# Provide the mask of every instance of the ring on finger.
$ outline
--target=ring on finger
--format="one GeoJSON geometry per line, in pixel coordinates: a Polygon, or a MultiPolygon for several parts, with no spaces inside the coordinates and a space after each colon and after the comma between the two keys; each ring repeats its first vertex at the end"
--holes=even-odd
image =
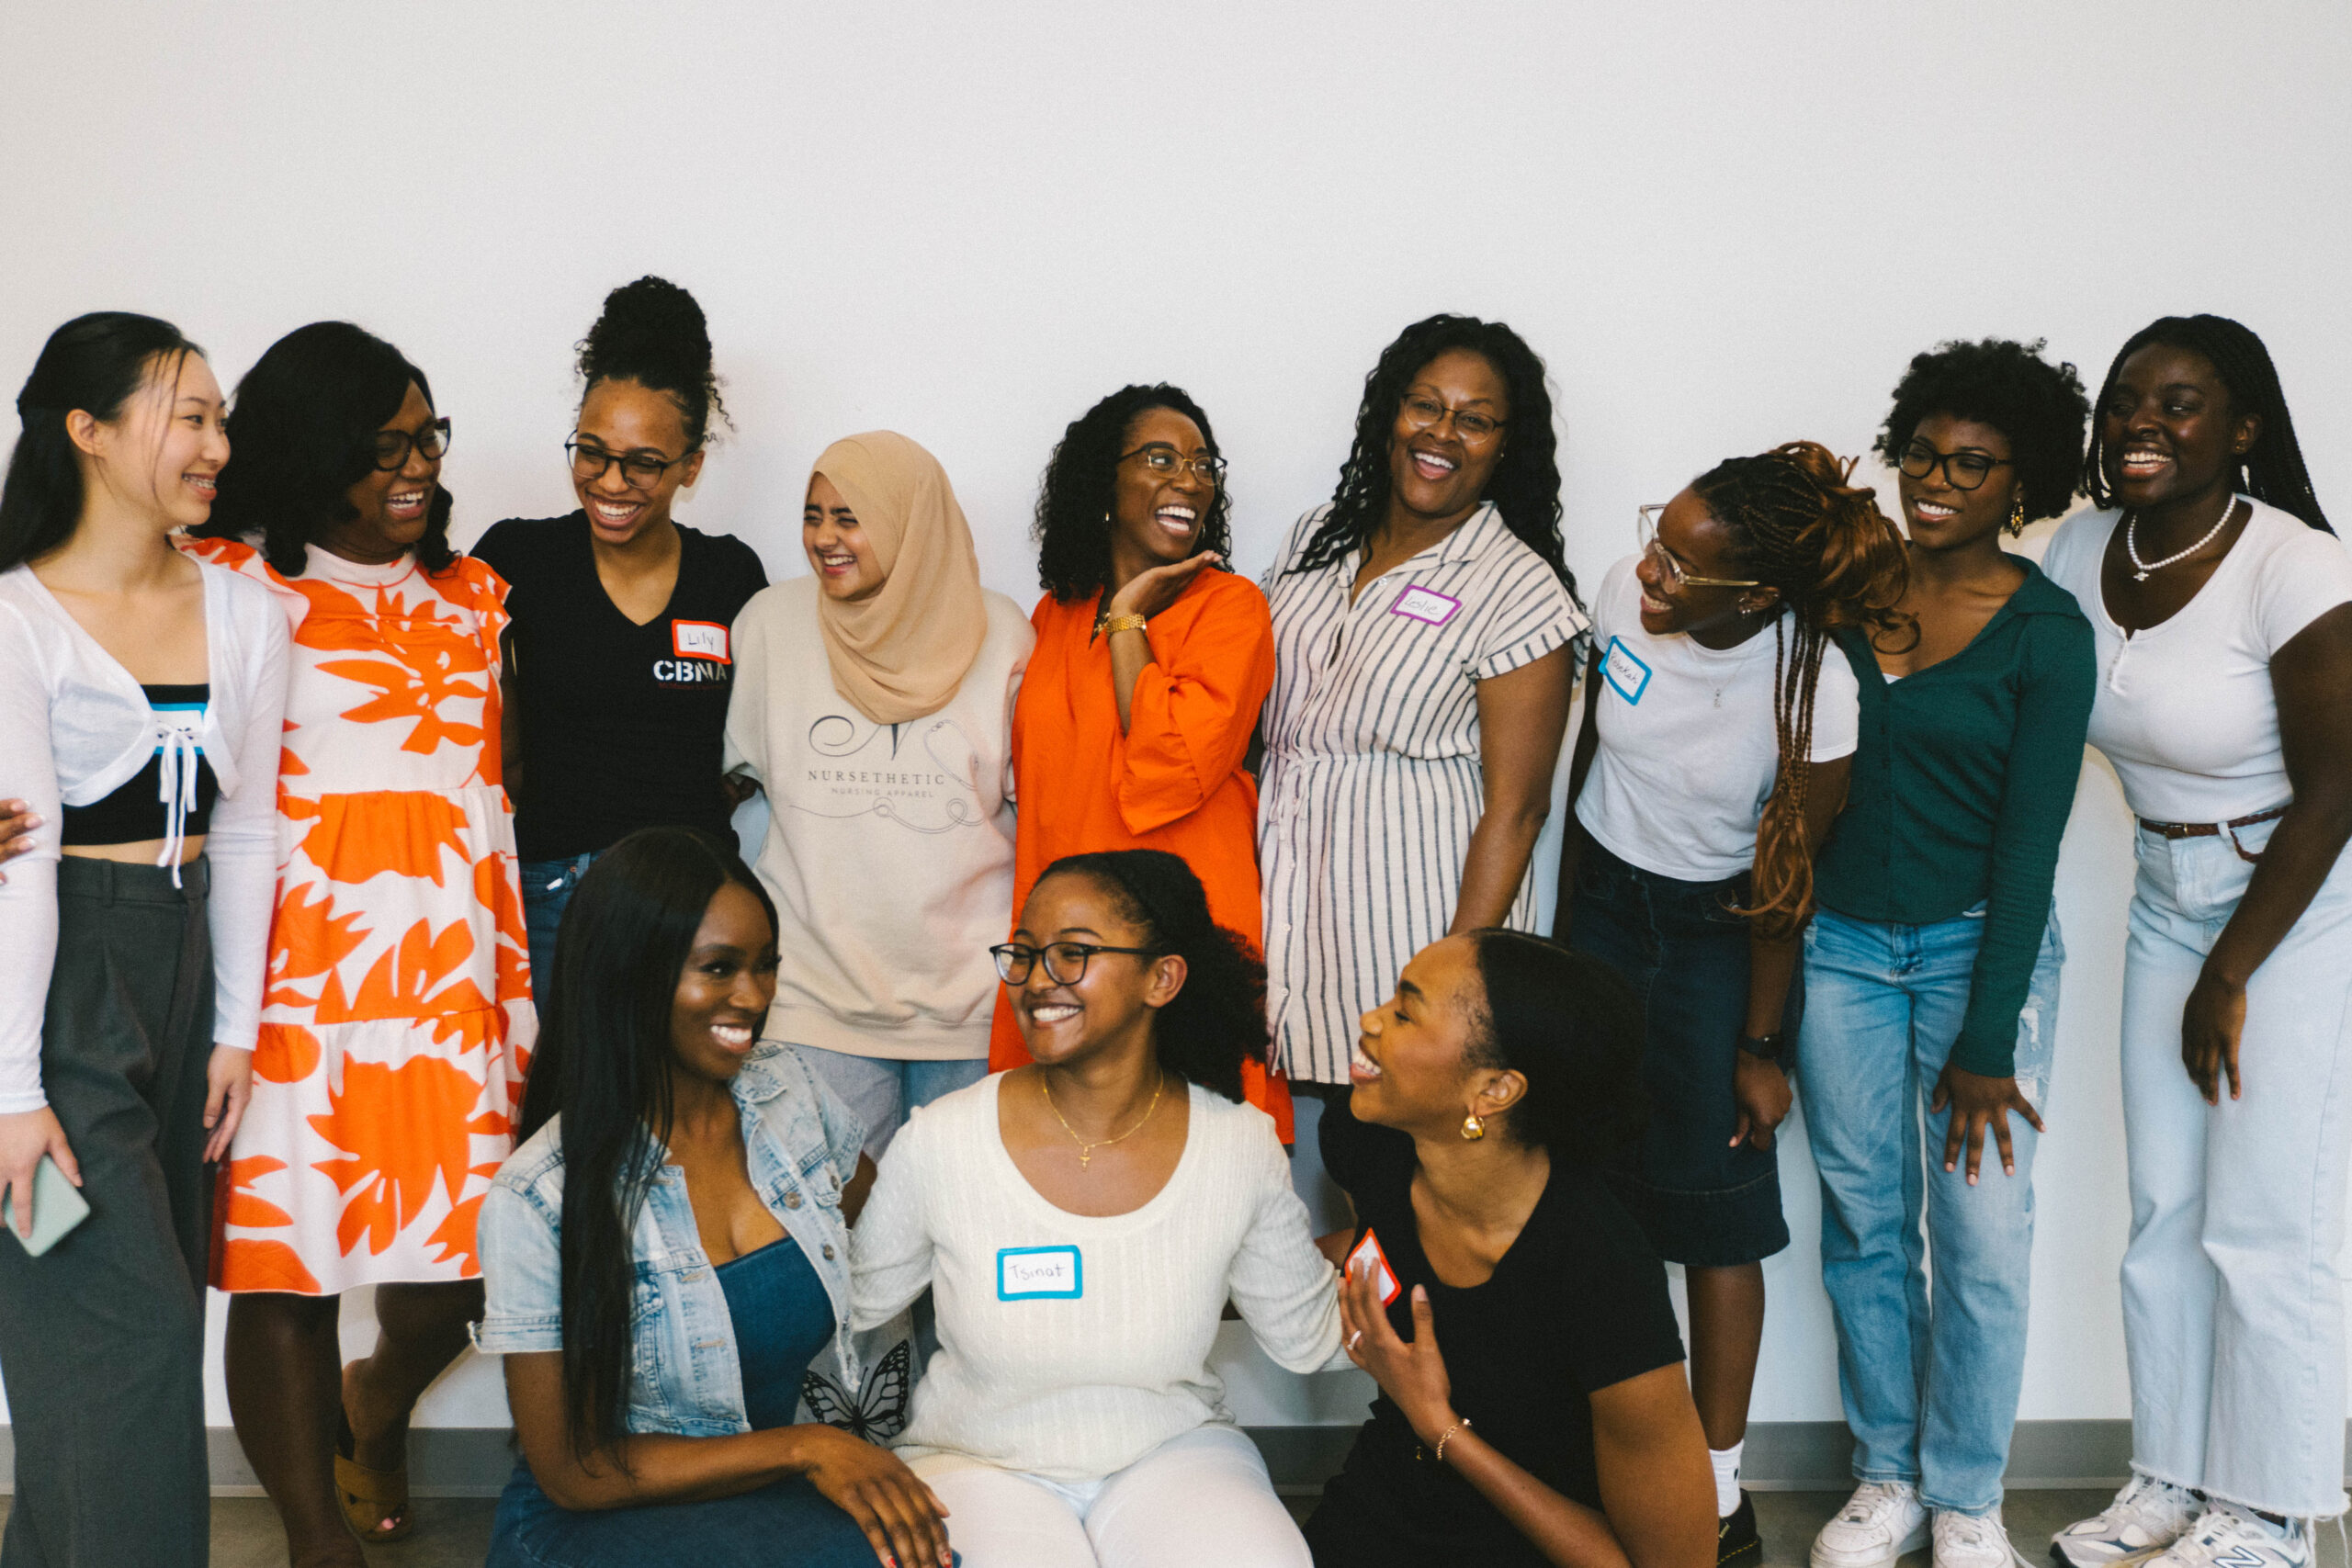
{"type": "Polygon", "coordinates": [[[1351,1335],[1346,1344],[1347,1350],[1353,1352],[1358,1347],[1363,1337],[1363,1330],[1358,1329],[1351,1335]]]}

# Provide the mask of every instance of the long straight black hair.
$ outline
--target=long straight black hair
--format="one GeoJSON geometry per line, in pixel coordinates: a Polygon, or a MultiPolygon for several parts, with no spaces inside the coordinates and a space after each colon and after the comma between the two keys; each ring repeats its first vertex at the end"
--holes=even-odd
{"type": "Polygon", "coordinates": [[[51,334],[16,401],[22,428],[0,488],[0,570],[6,570],[54,550],[73,536],[86,499],[76,449],[67,431],[67,416],[78,410],[103,423],[113,423],[152,371],[175,373],[187,356],[203,352],[169,321],[128,311],[99,311],[74,318],[51,334]]]}
{"type": "Polygon", "coordinates": [[[549,976],[537,997],[542,1026],[525,1089],[519,1142],[560,1115],[565,1198],[560,1242],[562,1353],[568,1428],[574,1453],[582,1458],[619,1437],[632,1363],[632,1321],[635,1300],[634,1229],[662,1159],[673,1120],[672,1019],[678,982],[708,906],[722,887],[733,883],[754,893],[775,930],[775,904],[752,871],[730,847],[704,830],[662,826],[632,832],[594,861],[563,914],[549,976]]]}

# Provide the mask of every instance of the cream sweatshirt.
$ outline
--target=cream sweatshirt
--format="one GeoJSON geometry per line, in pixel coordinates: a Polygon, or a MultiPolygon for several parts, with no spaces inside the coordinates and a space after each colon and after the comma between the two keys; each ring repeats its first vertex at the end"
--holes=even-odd
{"type": "Polygon", "coordinates": [[[999,1074],[918,1110],[892,1144],[854,1235],[854,1324],[861,1328],[885,1322],[932,1286],[940,1347],[914,1393],[910,1423],[898,1447],[910,1455],[949,1451],[1057,1481],[1096,1480],[1129,1465],[1162,1443],[1211,1422],[1229,1422],[1220,1382],[1206,1365],[1224,1304],[1230,1299],[1268,1356],[1290,1371],[1311,1372],[1335,1361],[1340,1335],[1335,1271],[1315,1247],[1272,1121],[1261,1111],[1192,1086],[1186,1145],[1166,1186],[1139,1210],[1109,1218],[1074,1215],[1049,1204],[1019,1172],[999,1134],[999,1074]]]}
{"type": "Polygon", "coordinates": [[[1010,920],[1015,839],[1008,755],[1011,709],[1035,637],[1027,619],[1007,597],[986,590],[988,633],[954,697],[940,711],[904,725],[876,725],[835,692],[817,621],[818,582],[805,576],[765,588],[741,611],[731,632],[736,668],[726,723],[726,768],[755,777],[767,795],[771,817],[755,868],[778,907],[780,966],[766,1036],[864,1056],[905,1059],[984,1058],[998,982],[987,947],[1003,941],[1010,920]]]}

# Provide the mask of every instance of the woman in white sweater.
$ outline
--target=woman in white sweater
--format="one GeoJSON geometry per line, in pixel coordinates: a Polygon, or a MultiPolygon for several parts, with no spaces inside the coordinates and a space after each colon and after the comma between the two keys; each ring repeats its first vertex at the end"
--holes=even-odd
{"type": "Polygon", "coordinates": [[[883,1323],[931,1287],[940,1340],[899,1450],[952,1514],[952,1538],[967,1568],[1306,1568],[1310,1557],[1250,1441],[1233,1425],[1207,1358],[1228,1299],[1275,1362],[1301,1373],[1332,1363],[1340,1343],[1335,1274],[1315,1247],[1271,1119],[1241,1100],[1241,1062],[1263,1057],[1262,969],[1238,936],[1212,924],[1201,884],[1178,856],[1141,850],[1066,857],[1049,867],[1029,897],[1012,942],[993,949],[1033,1063],[945,1097],[913,1116],[892,1147],[854,1236],[856,1325],[883,1323]]]}

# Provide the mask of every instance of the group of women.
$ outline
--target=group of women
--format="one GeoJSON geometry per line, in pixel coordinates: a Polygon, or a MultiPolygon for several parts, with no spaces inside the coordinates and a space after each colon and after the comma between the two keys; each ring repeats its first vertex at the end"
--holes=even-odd
{"type": "Polygon", "coordinates": [[[826,447],[803,496],[807,575],[771,586],[750,547],[673,518],[726,418],[702,311],[654,277],[616,288],[581,347],[569,516],[499,523],[459,553],[439,468],[452,434],[422,369],[356,326],[314,322],[275,344],[226,400],[196,345],[153,318],[102,312],[58,329],[25,384],[0,524],[0,946],[32,958],[0,979],[0,1193],[27,1247],[0,1245],[0,1358],[17,1441],[11,1562],[203,1562],[202,1286],[232,1292],[227,1375],[236,1428],[301,1564],[346,1563],[409,1530],[404,1438],[413,1403],[468,1342],[503,1357],[522,1459],[499,1506],[491,1562],[1440,1563],[1744,1564],[1762,1551],[1738,1470],[1765,1311],[1761,1260],[1785,1247],[1773,1136],[1803,1091],[1859,1487],[1812,1546],[1815,1568],[1879,1568],[1931,1539],[1938,1568],[2002,1568],[2001,1483],[2023,1375],[2033,1157],[2048,1102],[2061,957],[2052,884],[2086,737],[2113,760],[2139,825],[2122,1048],[2133,1228],[2123,1280],[2136,1421],[2131,1484],[2052,1544],[2069,1568],[2305,1568],[2312,1520],[2341,1513],[2346,1121],[2336,1077],[2352,1041],[2352,561],[2327,531],[2263,344],[2221,317],[2165,318],[2124,344],[2096,397],[2035,344],[1950,343],[1912,361],[1877,444],[1900,474],[1900,529],[1830,450],[1805,441],[1717,463],[1657,506],[1585,607],[1564,558],[1554,423],[1541,358],[1502,324],[1443,315],[1410,326],[1378,358],[1332,501],[1304,515],[1259,583],[1232,573],[1226,468],[1206,411],[1173,386],[1125,387],[1071,423],[1044,474],[1034,612],[988,590],[949,476],[916,441],[878,430],[826,447]],[[1208,1353],[1231,1312],[1284,1368],[1365,1367],[1381,1396],[1303,1532],[1226,1411],[1208,1353]],[[1534,936],[1534,852],[1581,669],[1556,930],[1534,936]],[[337,1302],[376,1285],[375,1349],[341,1362],[337,1302]],[[1321,1167],[1348,1201],[1318,1241],[1292,1166],[1321,1167]],[[2037,566],[2001,543],[2090,492],[2037,566]],[[768,807],[752,868],[729,824],[755,791],[768,807]],[[1688,1270],[1689,1374],[1661,1262],[1688,1270]],[[60,1237],[40,1223],[69,1187],[89,1212],[60,1237]]]}

